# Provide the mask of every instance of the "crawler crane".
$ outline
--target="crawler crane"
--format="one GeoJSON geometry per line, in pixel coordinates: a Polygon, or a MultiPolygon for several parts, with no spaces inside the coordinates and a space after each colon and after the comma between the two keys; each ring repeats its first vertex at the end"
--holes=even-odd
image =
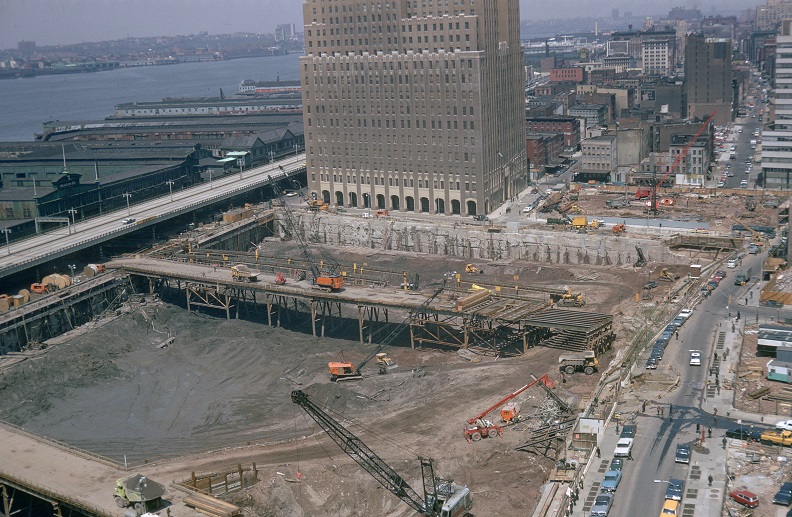
{"type": "Polygon", "coordinates": [[[547,374],[539,378],[534,377],[533,381],[508,395],[479,414],[468,420],[464,430],[465,437],[469,443],[473,441],[478,441],[484,438],[491,437],[502,436],[502,426],[494,423],[486,418],[488,414],[502,406],[501,412],[501,421],[507,425],[519,422],[520,415],[517,405],[513,403],[505,405],[520,394],[533,386],[541,383],[548,391],[554,384],[547,374]]]}
{"type": "MultiPolygon", "coordinates": [[[[299,244],[301,252],[306,262],[309,264],[312,277],[312,288],[328,292],[333,291],[337,291],[344,286],[344,278],[339,272],[340,267],[335,262],[328,266],[324,260],[317,265],[311,253],[307,242],[297,226],[288,203],[284,200],[283,205],[286,222],[286,227],[291,231],[293,236],[299,244]]],[[[273,190],[276,196],[283,197],[283,191],[275,184],[273,184],[273,190]]]]}
{"type": "Polygon", "coordinates": [[[433,469],[433,460],[420,457],[424,494],[423,498],[396,472],[357,437],[312,402],[304,392],[296,390],[291,392],[291,400],[308,413],[341,449],[373,477],[385,488],[395,495],[421,515],[431,517],[460,517],[469,516],[472,503],[469,488],[455,484],[449,480],[442,480],[435,477],[433,469]]]}

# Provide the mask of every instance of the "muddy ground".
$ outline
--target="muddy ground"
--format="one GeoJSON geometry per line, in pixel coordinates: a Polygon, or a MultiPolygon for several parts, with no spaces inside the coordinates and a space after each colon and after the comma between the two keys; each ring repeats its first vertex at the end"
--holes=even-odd
{"type": "MultiPolygon", "coordinates": [[[[554,460],[513,450],[527,439],[527,424],[505,429],[504,436],[468,445],[461,432],[466,420],[531,380],[548,372],[558,382],[556,391],[573,405],[592,391],[597,378],[578,375],[561,384],[557,370],[558,351],[539,347],[515,358],[476,357],[475,361],[466,360],[453,349],[411,350],[405,339],[386,349],[400,367],[386,375],[377,375],[374,366],[365,368],[363,381],[331,383],[326,362],[343,358],[357,363],[377,347],[338,337],[316,338],[307,333],[308,324],[295,324],[294,329],[272,328],[258,322],[226,319],[220,314],[190,312],[154,297],[137,297],[97,328],[65,336],[46,352],[0,372],[0,419],[122,462],[125,457],[132,463],[172,456],[167,462],[145,468],[153,475],[169,481],[239,463],[259,465],[261,483],[236,498],[249,515],[305,516],[412,515],[412,511],[353,463],[290,398],[292,389],[300,389],[357,435],[420,492],[419,455],[435,458],[437,473],[471,487],[476,506],[492,516],[530,513],[554,460]],[[221,452],[199,453],[210,448],[221,452]],[[171,337],[172,344],[160,348],[171,337]]],[[[631,299],[644,274],[639,271],[591,266],[569,269],[518,263],[483,264],[486,273],[476,277],[491,283],[513,281],[516,274],[522,282],[555,287],[567,285],[586,294],[588,311],[629,314],[635,304],[631,299]]],[[[354,255],[388,268],[419,268],[427,283],[437,282],[447,270],[463,271],[465,263],[372,250],[344,250],[347,259],[354,255]]],[[[524,415],[532,415],[546,395],[533,387],[518,397],[524,415]]],[[[603,358],[603,369],[614,355],[612,351],[603,358]]]]}

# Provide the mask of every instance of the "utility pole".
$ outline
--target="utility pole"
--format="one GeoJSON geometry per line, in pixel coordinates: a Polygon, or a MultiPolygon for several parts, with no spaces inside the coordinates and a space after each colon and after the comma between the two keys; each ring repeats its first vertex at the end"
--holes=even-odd
{"type": "Polygon", "coordinates": [[[238,158],[237,161],[238,167],[239,165],[240,180],[244,179],[243,178],[243,169],[244,159],[242,158],[238,158]]]}
{"type": "Polygon", "coordinates": [[[131,216],[130,199],[132,195],[131,193],[126,192],[122,194],[126,199],[127,206],[128,210],[128,215],[130,215],[131,216]]]}
{"type": "Polygon", "coordinates": [[[70,213],[72,220],[72,225],[74,228],[74,233],[77,233],[75,219],[75,215],[78,211],[73,207],[69,209],[68,208],[67,212],[70,213]]]}
{"type": "Polygon", "coordinates": [[[165,182],[168,184],[170,193],[170,200],[173,201],[173,198],[172,187],[174,183],[175,182],[171,179],[165,182]]]}
{"type": "Polygon", "coordinates": [[[1,229],[5,234],[6,243],[7,247],[7,255],[11,255],[10,249],[9,234],[12,232],[11,229],[6,227],[1,229]]]}

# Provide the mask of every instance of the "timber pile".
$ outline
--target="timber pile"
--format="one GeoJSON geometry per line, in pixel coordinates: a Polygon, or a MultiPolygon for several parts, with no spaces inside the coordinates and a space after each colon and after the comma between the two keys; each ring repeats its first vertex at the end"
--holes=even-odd
{"type": "Polygon", "coordinates": [[[200,512],[213,517],[233,517],[242,515],[241,509],[234,505],[220,500],[214,497],[205,494],[195,493],[184,498],[184,502],[187,506],[191,507],[200,512]]]}

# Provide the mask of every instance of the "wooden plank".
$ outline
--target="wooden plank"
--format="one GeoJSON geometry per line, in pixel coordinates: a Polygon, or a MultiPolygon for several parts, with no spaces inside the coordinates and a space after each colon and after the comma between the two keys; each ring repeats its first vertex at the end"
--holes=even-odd
{"type": "Polygon", "coordinates": [[[208,495],[199,493],[195,493],[184,498],[184,504],[191,507],[200,512],[215,517],[232,517],[241,515],[241,510],[237,506],[220,500],[208,495]]]}

